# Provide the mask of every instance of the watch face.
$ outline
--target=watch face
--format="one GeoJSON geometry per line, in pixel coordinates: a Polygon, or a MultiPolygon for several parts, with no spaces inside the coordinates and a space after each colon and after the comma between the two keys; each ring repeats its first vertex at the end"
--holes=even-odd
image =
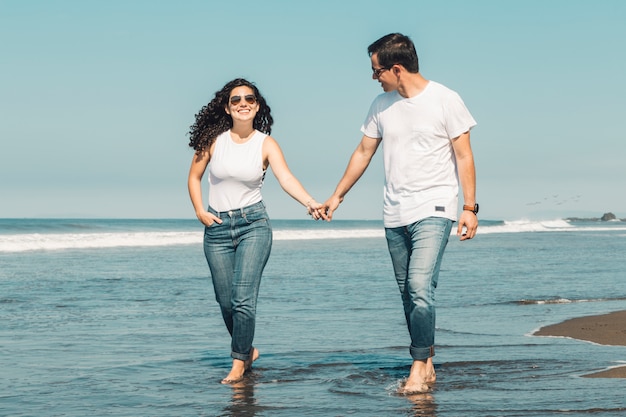
{"type": "Polygon", "coordinates": [[[473,210],[475,214],[477,214],[479,210],[479,206],[477,202],[474,206],[474,210],[473,210]]]}

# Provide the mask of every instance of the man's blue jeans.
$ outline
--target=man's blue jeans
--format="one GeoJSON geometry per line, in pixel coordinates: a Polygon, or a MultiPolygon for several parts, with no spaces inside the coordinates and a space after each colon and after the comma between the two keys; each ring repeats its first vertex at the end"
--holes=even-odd
{"type": "Polygon", "coordinates": [[[215,223],[209,227],[205,227],[204,242],[204,251],[211,273],[216,299],[220,306],[223,319],[231,336],[231,358],[247,361],[250,356],[255,331],[256,313],[256,306],[262,273],[269,258],[272,242],[272,231],[270,222],[263,201],[241,209],[219,212],[209,208],[210,211],[222,220],[222,224],[215,223]]]}
{"type": "Polygon", "coordinates": [[[435,323],[435,293],[443,254],[451,232],[453,221],[449,219],[436,217],[429,217],[403,227],[384,229],[395,275],[402,299],[407,326],[411,337],[410,354],[414,360],[424,360],[434,355],[435,323]]]}

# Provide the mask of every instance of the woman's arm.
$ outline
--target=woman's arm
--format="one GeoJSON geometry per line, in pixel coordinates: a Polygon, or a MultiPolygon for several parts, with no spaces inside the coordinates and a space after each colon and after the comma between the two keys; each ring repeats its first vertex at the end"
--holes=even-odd
{"type": "Polygon", "coordinates": [[[298,180],[291,172],[284,157],[284,155],[276,140],[270,136],[266,136],[263,146],[263,155],[264,159],[271,168],[280,185],[284,191],[297,201],[307,208],[309,213],[316,219],[322,218],[326,219],[326,215],[317,210],[323,206],[316,201],[305,189],[298,180]]]}
{"type": "Polygon", "coordinates": [[[194,154],[188,176],[188,189],[191,201],[197,217],[200,222],[206,226],[211,226],[214,222],[221,223],[223,222],[211,213],[206,210],[203,202],[201,182],[209,162],[210,158],[210,154],[208,150],[202,151],[204,152],[194,154]]]}

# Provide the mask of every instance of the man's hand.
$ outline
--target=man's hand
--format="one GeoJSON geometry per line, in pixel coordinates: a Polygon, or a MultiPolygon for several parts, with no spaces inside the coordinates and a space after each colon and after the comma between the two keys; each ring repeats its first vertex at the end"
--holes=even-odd
{"type": "Polygon", "coordinates": [[[464,210],[461,214],[460,218],[458,222],[457,236],[459,236],[461,241],[471,239],[475,237],[478,225],[478,220],[476,214],[468,210],[464,210]]]}
{"type": "Polygon", "coordinates": [[[308,203],[307,204],[307,211],[309,215],[311,215],[314,220],[318,220],[321,219],[329,221],[329,220],[326,215],[326,210],[323,205],[319,203],[313,199],[313,200],[308,203]]]}
{"type": "Polygon", "coordinates": [[[334,212],[338,207],[339,206],[343,199],[340,198],[334,195],[333,195],[323,204],[321,209],[320,210],[325,213],[325,220],[330,221],[332,220],[332,217],[334,212]]]}

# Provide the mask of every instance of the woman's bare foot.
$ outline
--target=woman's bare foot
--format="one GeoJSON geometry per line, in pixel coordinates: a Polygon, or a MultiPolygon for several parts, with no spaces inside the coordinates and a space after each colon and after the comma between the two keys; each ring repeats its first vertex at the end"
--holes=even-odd
{"type": "Polygon", "coordinates": [[[233,364],[231,370],[227,376],[220,382],[223,384],[233,384],[239,382],[243,379],[245,372],[251,370],[253,362],[257,360],[260,355],[258,349],[252,347],[249,359],[244,361],[237,359],[233,359],[233,364]]]}
{"type": "Polygon", "coordinates": [[[245,362],[245,371],[247,371],[251,370],[254,361],[255,361],[259,358],[260,354],[257,348],[252,347],[249,359],[245,362]]]}
{"type": "Polygon", "coordinates": [[[404,395],[418,393],[422,393],[430,391],[431,387],[436,381],[436,374],[432,363],[432,359],[428,358],[427,360],[414,360],[410,372],[410,374],[405,384],[400,388],[399,392],[404,395]]]}
{"type": "Polygon", "coordinates": [[[427,393],[430,391],[430,386],[422,381],[418,382],[410,382],[407,380],[406,384],[398,392],[403,395],[407,395],[427,393]]]}
{"type": "Polygon", "coordinates": [[[231,370],[227,376],[220,382],[223,384],[233,384],[241,381],[243,378],[245,370],[245,361],[237,359],[233,359],[233,364],[231,370]]]}

